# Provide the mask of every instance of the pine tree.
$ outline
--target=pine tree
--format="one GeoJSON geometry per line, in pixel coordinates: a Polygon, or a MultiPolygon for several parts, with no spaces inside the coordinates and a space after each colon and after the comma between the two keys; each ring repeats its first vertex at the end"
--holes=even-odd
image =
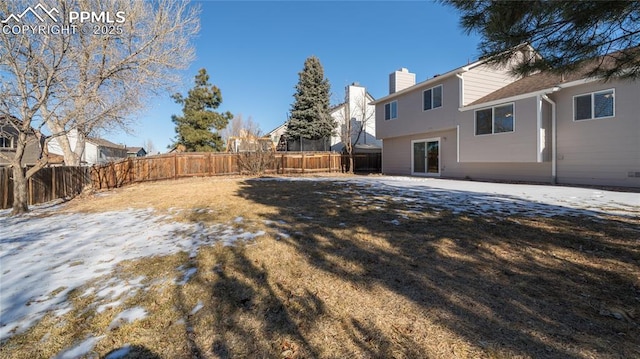
{"type": "Polygon", "coordinates": [[[295,100],[291,107],[291,115],[287,125],[286,137],[292,139],[301,139],[317,140],[330,137],[333,133],[335,128],[335,122],[331,116],[329,111],[330,103],[330,85],[328,80],[324,76],[324,71],[319,59],[315,56],[311,56],[305,60],[303,71],[299,72],[299,79],[294,96],[295,100]]]}
{"type": "Polygon", "coordinates": [[[183,116],[173,115],[171,120],[175,123],[177,136],[173,146],[183,145],[188,152],[204,152],[221,151],[223,148],[223,140],[218,132],[226,127],[229,121],[233,117],[230,112],[220,113],[213,111],[221,105],[222,101],[222,97],[220,89],[216,86],[212,86],[209,82],[209,76],[205,69],[200,69],[198,74],[195,77],[195,87],[189,90],[186,98],[179,93],[172,95],[172,97],[176,103],[183,105],[183,116]]]}
{"type": "Polygon", "coordinates": [[[542,58],[532,57],[525,57],[515,65],[514,72],[518,75],[527,75],[541,70],[562,73],[572,72],[582,68],[584,61],[600,58],[590,63],[591,71],[588,75],[608,80],[616,78],[640,80],[640,1],[527,1],[459,0],[439,0],[444,3],[453,6],[461,12],[461,25],[468,33],[477,32],[483,37],[479,47],[482,57],[489,57],[490,61],[503,64],[510,63],[522,44],[530,44],[542,58]]]}

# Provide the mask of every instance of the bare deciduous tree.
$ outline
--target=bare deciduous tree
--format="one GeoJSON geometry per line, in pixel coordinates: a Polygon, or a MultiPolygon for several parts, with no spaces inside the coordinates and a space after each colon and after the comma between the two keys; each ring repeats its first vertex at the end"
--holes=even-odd
{"type": "Polygon", "coordinates": [[[259,124],[255,122],[251,116],[246,119],[245,120],[242,114],[236,114],[229,123],[226,128],[221,131],[221,135],[227,145],[229,140],[232,137],[244,137],[249,136],[260,137],[262,134],[259,124]]]}
{"type": "Polygon", "coordinates": [[[375,120],[375,111],[369,103],[372,100],[368,98],[366,91],[351,98],[348,86],[345,94],[345,102],[337,116],[340,127],[340,136],[341,140],[344,145],[344,151],[347,155],[349,159],[348,172],[353,174],[354,168],[354,146],[360,142],[361,138],[366,138],[367,132],[367,128],[371,122],[375,120]]]}
{"type": "MultiPolygon", "coordinates": [[[[178,83],[179,79],[174,70],[186,68],[195,56],[191,40],[199,29],[198,9],[181,0],[161,0],[157,2],[102,0],[59,0],[44,2],[49,9],[59,10],[56,25],[76,30],[54,33],[35,33],[27,31],[0,31],[0,114],[13,116],[19,120],[16,150],[8,160],[13,168],[14,184],[14,214],[27,211],[26,192],[26,180],[47,164],[46,143],[55,138],[64,153],[65,165],[79,165],[86,136],[103,130],[126,129],[132,115],[144,107],[147,98],[178,83]],[[53,134],[42,145],[43,156],[36,165],[24,172],[23,165],[24,149],[34,128],[40,133],[44,127],[53,134]],[[122,22],[98,26],[94,23],[72,23],[70,11],[122,15],[117,19],[122,22]],[[66,133],[77,128],[78,138],[73,149],[66,133]]],[[[20,14],[33,4],[29,0],[0,3],[0,14],[20,14]]]]}
{"type": "Polygon", "coordinates": [[[147,153],[147,154],[151,155],[156,154],[157,150],[152,140],[151,139],[147,139],[143,145],[143,147],[147,153]]]}

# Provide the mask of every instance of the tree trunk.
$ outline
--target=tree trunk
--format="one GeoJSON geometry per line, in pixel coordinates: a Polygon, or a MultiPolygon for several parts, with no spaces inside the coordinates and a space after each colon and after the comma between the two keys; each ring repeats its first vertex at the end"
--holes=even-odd
{"type": "Polygon", "coordinates": [[[14,194],[13,201],[13,205],[11,215],[17,215],[22,214],[28,212],[28,199],[27,186],[28,182],[25,175],[23,168],[17,166],[13,166],[13,190],[14,194]]]}
{"type": "Polygon", "coordinates": [[[350,174],[354,174],[354,157],[352,152],[350,153],[349,154],[349,172],[350,174]]]}

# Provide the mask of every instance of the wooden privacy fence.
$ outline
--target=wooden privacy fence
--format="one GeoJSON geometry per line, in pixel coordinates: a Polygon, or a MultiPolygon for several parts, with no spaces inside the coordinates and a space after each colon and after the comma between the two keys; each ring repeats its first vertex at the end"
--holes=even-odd
{"type": "Polygon", "coordinates": [[[130,158],[117,162],[91,167],[91,180],[94,189],[116,188],[131,183],[190,177],[200,177],[226,175],[235,175],[251,173],[244,164],[254,156],[263,160],[267,157],[268,161],[264,161],[266,167],[261,169],[266,174],[282,174],[324,172],[341,172],[341,155],[337,153],[325,152],[288,152],[284,153],[178,153],[154,156],[130,158]]]}
{"type": "MultiPolygon", "coordinates": [[[[354,161],[354,172],[363,173],[382,173],[382,154],[379,152],[375,153],[358,153],[353,155],[354,161]]],[[[343,166],[344,172],[349,170],[349,155],[342,155],[343,166]]]]}
{"type": "MultiPolygon", "coordinates": [[[[89,167],[66,167],[51,167],[42,169],[29,179],[27,184],[28,204],[30,205],[42,203],[61,198],[69,198],[81,193],[84,187],[90,184],[89,167]]],[[[13,189],[12,168],[1,167],[0,170],[0,208],[3,209],[11,208],[13,204],[13,189]]]]}

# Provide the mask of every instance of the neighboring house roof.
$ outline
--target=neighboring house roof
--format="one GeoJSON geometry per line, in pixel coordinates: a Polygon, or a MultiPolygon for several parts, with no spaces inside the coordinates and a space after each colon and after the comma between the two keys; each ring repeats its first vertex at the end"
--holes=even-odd
{"type": "Polygon", "coordinates": [[[146,152],[143,147],[127,147],[127,153],[130,154],[136,154],[142,150],[146,153],[146,152]]]}
{"type": "Polygon", "coordinates": [[[104,139],[100,138],[92,138],[90,137],[85,140],[88,142],[90,142],[98,146],[110,148],[125,149],[124,145],[119,145],[104,139]]]}
{"type": "Polygon", "coordinates": [[[186,152],[186,146],[185,146],[181,144],[177,144],[173,146],[172,146],[168,153],[179,153],[186,152]]]}
{"type": "Polygon", "coordinates": [[[285,122],[274,129],[270,131],[265,135],[268,136],[269,136],[274,133],[282,129],[286,128],[287,124],[288,121],[285,121],[285,122]]]}

